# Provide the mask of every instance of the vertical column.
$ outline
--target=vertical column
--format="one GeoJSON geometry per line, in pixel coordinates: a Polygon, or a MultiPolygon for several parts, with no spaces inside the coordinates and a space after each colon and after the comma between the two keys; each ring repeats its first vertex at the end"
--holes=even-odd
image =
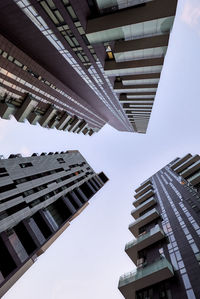
{"type": "Polygon", "coordinates": [[[89,201],[88,200],[88,199],[81,189],[79,187],[77,188],[76,189],[77,193],[82,197],[85,202],[89,201]]]}
{"type": "Polygon", "coordinates": [[[98,175],[97,178],[100,182],[103,186],[104,184],[104,183],[98,175]]]}
{"type": "Polygon", "coordinates": [[[71,203],[68,197],[65,195],[62,199],[65,204],[71,212],[73,214],[77,213],[76,212],[76,209],[75,208],[71,203]]]}
{"type": "Polygon", "coordinates": [[[102,186],[102,185],[99,180],[98,180],[96,176],[94,177],[93,178],[98,185],[100,189],[102,186]]]}
{"type": "Polygon", "coordinates": [[[70,192],[70,194],[77,204],[78,204],[79,208],[83,205],[82,204],[81,202],[75,193],[73,192],[74,191],[70,192]]]}
{"type": "Polygon", "coordinates": [[[13,230],[12,233],[7,237],[10,243],[15,251],[17,255],[20,260],[21,264],[22,263],[28,258],[28,255],[25,249],[17,235],[13,230]]]}
{"type": "Polygon", "coordinates": [[[93,178],[90,178],[90,182],[96,190],[97,192],[99,189],[99,188],[95,181],[94,182],[93,178]]]}
{"type": "Polygon", "coordinates": [[[30,228],[29,219],[26,219],[22,221],[27,231],[33,240],[37,247],[40,247],[40,244],[37,238],[36,237],[36,236],[33,231],[31,227],[30,228]]]}
{"type": "Polygon", "coordinates": [[[50,230],[52,234],[54,233],[54,229],[52,227],[50,223],[45,215],[43,210],[39,210],[39,214],[50,230]]]}
{"type": "Polygon", "coordinates": [[[4,278],[0,270],[0,285],[4,280],[4,278]]]}
{"type": "Polygon", "coordinates": [[[42,210],[43,213],[51,227],[51,230],[52,228],[54,233],[59,227],[58,225],[51,214],[47,209],[42,210]]]}
{"type": "MultiPolygon", "coordinates": [[[[12,245],[6,233],[7,232],[2,232],[0,235],[1,238],[9,254],[13,260],[13,261],[18,268],[21,264],[21,260],[16,251],[12,245]]],[[[14,230],[10,235],[11,237],[14,233],[14,230]]],[[[11,238],[12,240],[12,237],[11,238]]]]}
{"type": "Polygon", "coordinates": [[[94,189],[89,181],[84,182],[86,183],[93,193],[94,195],[96,192],[96,190],[94,189]]]}
{"type": "Polygon", "coordinates": [[[46,239],[45,238],[41,231],[37,225],[33,218],[28,219],[24,220],[24,223],[31,236],[34,240],[34,241],[37,245],[39,247],[44,243],[46,239]]]}

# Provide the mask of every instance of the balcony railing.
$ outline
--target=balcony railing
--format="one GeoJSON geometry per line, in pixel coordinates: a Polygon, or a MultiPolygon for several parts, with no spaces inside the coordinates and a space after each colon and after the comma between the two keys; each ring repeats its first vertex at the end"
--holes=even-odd
{"type": "Polygon", "coordinates": [[[200,169],[200,161],[196,161],[198,162],[193,163],[191,166],[187,167],[184,171],[180,172],[180,175],[184,178],[186,178],[191,175],[195,172],[200,169]]]}
{"type": "Polygon", "coordinates": [[[138,198],[143,194],[152,189],[153,189],[153,187],[150,183],[148,184],[133,196],[137,199],[138,198]]]}
{"type": "Polygon", "coordinates": [[[173,170],[183,163],[184,162],[191,158],[193,156],[190,154],[185,155],[183,158],[180,158],[173,163],[172,163],[171,167],[173,170]]]}
{"type": "Polygon", "coordinates": [[[135,190],[136,193],[143,189],[143,188],[149,184],[151,184],[151,180],[149,179],[144,182],[136,189],[135,190]]]}
{"type": "Polygon", "coordinates": [[[133,204],[135,207],[139,206],[141,203],[150,197],[154,195],[154,194],[153,190],[149,190],[143,194],[139,197],[138,196],[137,200],[134,201],[133,204]]]}
{"type": "Polygon", "coordinates": [[[155,219],[156,219],[161,216],[155,208],[146,213],[142,216],[140,217],[134,222],[129,225],[129,229],[133,234],[136,237],[138,237],[139,233],[139,228],[149,223],[155,219]]]}
{"type": "Polygon", "coordinates": [[[135,240],[128,242],[125,247],[125,250],[128,255],[135,264],[137,263],[138,254],[138,250],[139,251],[159,241],[165,237],[165,235],[163,231],[160,227],[161,226],[157,225],[151,229],[148,233],[144,233],[142,234],[135,240]]]}
{"type": "Polygon", "coordinates": [[[193,185],[194,186],[200,182],[200,169],[199,171],[187,179],[187,181],[193,185]]]}
{"type": "Polygon", "coordinates": [[[200,160],[200,156],[198,155],[194,155],[196,156],[193,156],[184,162],[174,169],[175,172],[180,173],[184,171],[190,166],[196,162],[200,160]]]}
{"type": "Polygon", "coordinates": [[[155,204],[156,204],[156,201],[154,197],[150,197],[149,199],[145,201],[141,204],[135,209],[134,208],[131,212],[131,214],[135,219],[139,218],[139,214],[143,212],[147,209],[149,208],[155,204]]]}
{"type": "Polygon", "coordinates": [[[158,260],[152,263],[153,264],[148,264],[144,267],[137,269],[136,271],[130,272],[121,276],[119,280],[119,284],[118,287],[121,292],[125,298],[128,298],[135,299],[136,295],[136,291],[140,290],[170,278],[173,277],[174,273],[173,268],[171,264],[166,258],[163,257],[158,260]]]}

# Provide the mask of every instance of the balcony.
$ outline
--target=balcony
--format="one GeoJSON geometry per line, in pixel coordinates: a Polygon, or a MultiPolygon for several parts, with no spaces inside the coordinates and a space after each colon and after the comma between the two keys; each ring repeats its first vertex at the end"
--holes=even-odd
{"type": "Polygon", "coordinates": [[[132,261],[136,264],[137,262],[138,256],[138,252],[143,249],[157,242],[165,237],[165,235],[163,231],[159,226],[160,225],[157,225],[151,229],[150,232],[143,234],[140,235],[137,239],[130,242],[126,244],[125,249],[125,251],[132,261]]]}
{"type": "Polygon", "coordinates": [[[193,175],[186,180],[194,186],[199,183],[200,183],[200,170],[193,175]]]}
{"type": "Polygon", "coordinates": [[[155,204],[156,204],[156,201],[154,197],[152,197],[150,198],[137,207],[136,209],[132,210],[131,215],[136,219],[138,219],[140,214],[141,213],[145,211],[145,210],[149,208],[155,204]]]}
{"type": "Polygon", "coordinates": [[[56,115],[56,111],[57,111],[52,104],[45,113],[39,120],[39,124],[43,127],[47,127],[48,124],[52,118],[56,115]]]}
{"type": "Polygon", "coordinates": [[[138,198],[145,193],[150,190],[154,188],[153,187],[151,184],[146,185],[144,188],[143,188],[137,193],[133,196],[137,199],[138,198]]]}
{"type": "Polygon", "coordinates": [[[19,108],[18,109],[14,115],[14,116],[18,122],[24,122],[27,117],[29,116],[30,112],[32,112],[36,106],[37,106],[38,102],[30,96],[28,94],[25,98],[23,103],[21,107],[19,108]]]}
{"type": "Polygon", "coordinates": [[[188,154],[182,158],[179,159],[174,162],[171,166],[171,167],[173,170],[186,161],[192,157],[192,155],[190,154],[188,154]]]}
{"type": "Polygon", "coordinates": [[[143,189],[143,188],[149,184],[151,184],[151,180],[150,179],[141,184],[141,186],[136,189],[135,190],[136,193],[143,189]]]}
{"type": "Polygon", "coordinates": [[[5,103],[1,102],[0,103],[0,117],[4,119],[10,119],[10,117],[17,109],[13,104],[6,102],[5,103]]]}
{"type": "Polygon", "coordinates": [[[184,178],[186,178],[192,175],[198,171],[199,169],[200,171],[200,161],[198,161],[194,163],[182,172],[179,174],[184,178]]]}
{"type": "Polygon", "coordinates": [[[161,216],[155,208],[146,213],[134,222],[129,225],[129,229],[135,237],[138,237],[139,235],[139,228],[140,228],[161,216]]]}
{"type": "Polygon", "coordinates": [[[165,258],[161,258],[153,263],[145,266],[136,270],[135,272],[131,272],[124,275],[120,277],[118,287],[120,291],[126,299],[135,299],[136,297],[136,291],[140,290],[170,278],[173,277],[174,273],[173,268],[170,262],[165,258]]]}
{"type": "Polygon", "coordinates": [[[200,156],[198,155],[196,155],[190,158],[186,161],[184,162],[173,170],[177,173],[179,173],[185,170],[190,166],[196,162],[200,160],[200,156]]]}
{"type": "Polygon", "coordinates": [[[150,197],[154,195],[154,194],[153,190],[150,190],[148,191],[139,197],[138,196],[137,200],[134,201],[133,204],[135,207],[139,206],[140,204],[150,197]]]}

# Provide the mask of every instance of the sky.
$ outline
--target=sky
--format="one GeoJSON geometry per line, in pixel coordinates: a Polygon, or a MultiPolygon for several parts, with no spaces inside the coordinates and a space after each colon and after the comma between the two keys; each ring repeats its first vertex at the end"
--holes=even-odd
{"type": "Polygon", "coordinates": [[[181,157],[188,153],[200,154],[200,98],[200,0],[179,0],[177,14],[171,35],[170,41],[160,82],[149,124],[147,134],[139,134],[120,132],[107,125],[96,134],[90,137],[56,130],[49,130],[36,126],[32,126],[27,123],[17,123],[13,117],[10,121],[0,120],[0,153],[7,157],[11,153],[22,153],[25,157],[34,153],[62,151],[73,149],[78,149],[96,172],[104,171],[109,178],[109,182],[91,199],[89,205],[71,224],[66,230],[6,294],[3,299],[116,299],[124,298],[117,289],[119,276],[134,269],[134,265],[124,251],[125,244],[134,238],[128,229],[128,225],[134,220],[130,214],[133,208],[134,190],[145,180],[171,161],[177,157],[181,157]]]}

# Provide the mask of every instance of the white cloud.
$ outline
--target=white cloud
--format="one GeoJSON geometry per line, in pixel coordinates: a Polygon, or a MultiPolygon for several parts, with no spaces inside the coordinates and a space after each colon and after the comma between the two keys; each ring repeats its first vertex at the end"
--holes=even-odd
{"type": "Polygon", "coordinates": [[[5,120],[0,119],[0,141],[3,140],[8,130],[7,121],[5,120]]]}
{"type": "Polygon", "coordinates": [[[23,146],[23,148],[22,146],[19,152],[23,155],[21,156],[28,157],[26,156],[31,156],[31,152],[27,147],[23,146]]]}
{"type": "Polygon", "coordinates": [[[183,8],[182,14],[181,16],[181,20],[188,25],[193,28],[199,29],[199,34],[200,32],[200,5],[199,1],[195,1],[187,0],[183,8]]]}

